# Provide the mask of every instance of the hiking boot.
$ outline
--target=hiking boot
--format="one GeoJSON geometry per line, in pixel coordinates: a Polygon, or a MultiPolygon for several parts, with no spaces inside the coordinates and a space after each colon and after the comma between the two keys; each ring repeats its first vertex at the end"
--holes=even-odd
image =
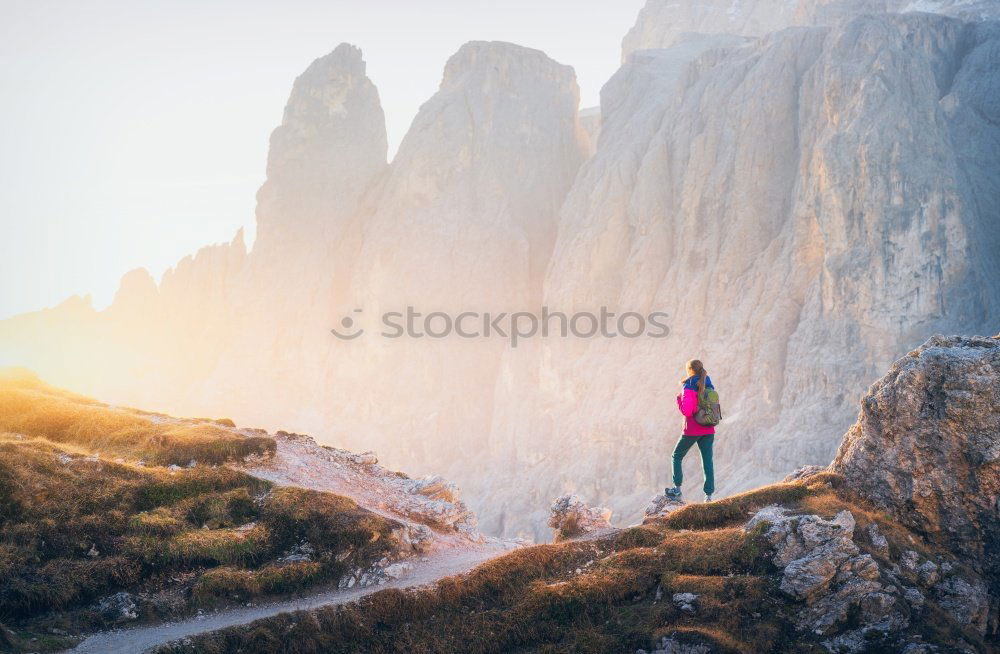
{"type": "Polygon", "coordinates": [[[665,496],[669,499],[677,501],[680,501],[682,496],[681,489],[677,487],[671,488],[665,488],[665,496]]]}
{"type": "Polygon", "coordinates": [[[712,495],[710,494],[706,494],[704,500],[705,503],[709,503],[713,501],[712,499],[712,495]]]}

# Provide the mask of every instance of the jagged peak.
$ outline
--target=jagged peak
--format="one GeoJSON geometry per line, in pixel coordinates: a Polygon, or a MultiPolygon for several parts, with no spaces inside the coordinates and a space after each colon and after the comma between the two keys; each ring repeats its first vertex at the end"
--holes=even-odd
{"type": "Polygon", "coordinates": [[[245,257],[246,253],[245,231],[242,225],[237,231],[230,243],[230,247],[245,257]]]}
{"type": "Polygon", "coordinates": [[[364,78],[366,74],[366,63],[361,49],[354,45],[345,42],[340,44],[331,52],[316,59],[294,81],[292,95],[295,91],[311,85],[323,85],[333,81],[351,81],[355,78],[364,78]]]}

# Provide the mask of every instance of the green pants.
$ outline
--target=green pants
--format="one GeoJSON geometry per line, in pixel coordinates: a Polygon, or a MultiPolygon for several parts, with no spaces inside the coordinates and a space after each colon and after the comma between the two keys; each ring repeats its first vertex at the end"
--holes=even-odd
{"type": "Polygon", "coordinates": [[[681,436],[674,449],[672,457],[673,461],[673,482],[675,486],[681,487],[683,480],[682,460],[689,450],[696,442],[700,451],[704,475],[704,493],[710,495],[714,493],[714,469],[712,455],[712,449],[714,441],[714,435],[704,435],[700,436],[681,436]]]}

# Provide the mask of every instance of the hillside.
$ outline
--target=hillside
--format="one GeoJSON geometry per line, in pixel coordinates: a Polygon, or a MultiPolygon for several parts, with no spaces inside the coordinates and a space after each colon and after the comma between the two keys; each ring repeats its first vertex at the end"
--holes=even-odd
{"type": "Polygon", "coordinates": [[[916,654],[999,651],[996,509],[1000,493],[1000,338],[934,338],[899,361],[863,398],[861,413],[830,469],[806,468],[783,482],[707,504],[664,509],[639,526],[523,549],[490,561],[466,575],[447,578],[433,588],[414,591],[382,591],[352,605],[284,615],[163,647],[159,654],[245,652],[583,652],[681,654],[789,652],[902,652],[916,654]],[[932,472],[938,454],[948,453],[949,463],[932,472]],[[932,508],[940,510],[945,522],[929,520],[932,508]],[[860,451],[881,456],[877,462],[860,458],[860,451]]]}
{"type": "Polygon", "coordinates": [[[474,520],[454,496],[454,489],[440,479],[416,480],[378,467],[373,458],[318,446],[306,436],[236,428],[231,420],[183,419],[113,406],[53,388],[24,371],[0,372],[0,651],[45,651],[73,644],[75,635],[115,627],[177,619],[210,609],[220,610],[321,587],[378,586],[413,567],[404,560],[448,546],[479,541],[474,520]],[[346,492],[337,494],[264,477],[295,473],[285,460],[291,447],[300,465],[326,471],[328,484],[347,476],[346,492]]]}

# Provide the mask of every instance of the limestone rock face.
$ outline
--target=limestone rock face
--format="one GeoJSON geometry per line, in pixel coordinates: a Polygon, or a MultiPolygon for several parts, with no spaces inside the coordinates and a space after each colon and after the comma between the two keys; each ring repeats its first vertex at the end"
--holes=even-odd
{"type": "Polygon", "coordinates": [[[637,50],[669,48],[689,33],[714,34],[729,34],[750,37],[759,37],[792,26],[834,25],[851,19],[863,13],[933,12],[969,20],[1000,19],[1000,6],[989,0],[816,0],[757,0],[749,3],[729,0],[648,0],[639,13],[636,22],[624,38],[622,44],[622,62],[637,50]]]}
{"type": "Polygon", "coordinates": [[[872,385],[863,399],[858,421],[847,433],[831,468],[847,477],[853,488],[898,520],[970,559],[976,567],[994,580],[1000,580],[1000,360],[1000,339],[935,336],[894,364],[885,377],[872,385]]]}
{"type": "Polygon", "coordinates": [[[261,257],[301,257],[314,248],[328,248],[335,243],[345,220],[352,212],[361,193],[386,166],[387,140],[384,115],[375,86],[366,75],[366,65],[358,48],[344,43],[329,54],[314,61],[295,81],[285,108],[281,125],[271,133],[267,167],[267,180],[258,192],[256,256],[261,257]]]}
{"type": "MultiPolygon", "coordinates": [[[[837,27],[794,28],[748,43],[734,37],[689,39],[670,49],[636,52],[603,90],[601,140],[563,205],[559,232],[545,286],[545,304],[566,311],[600,308],[668,313],[671,334],[665,339],[557,339],[538,344],[532,361],[521,352],[500,379],[497,394],[513,398],[493,416],[493,443],[508,441],[526,470],[554,496],[570,483],[632,522],[649,489],[664,486],[669,472],[669,453],[682,424],[673,403],[686,359],[703,359],[721,395],[725,416],[715,439],[716,483],[720,495],[777,480],[803,464],[827,464],[856,412],[854,394],[899,356],[936,331],[993,333],[1000,322],[1000,286],[991,282],[1000,268],[1000,235],[992,218],[1000,208],[1000,122],[993,119],[1000,90],[1000,44],[996,27],[927,14],[862,16],[837,27]]],[[[498,487],[506,515],[531,515],[531,507],[498,487]]],[[[700,483],[696,456],[689,456],[688,493],[700,483]]]]}
{"type": "Polygon", "coordinates": [[[353,448],[375,448],[395,466],[422,474],[441,473],[457,482],[477,511],[484,507],[492,514],[493,498],[483,491],[486,480],[511,481],[499,477],[499,461],[510,453],[491,449],[488,429],[500,359],[509,342],[484,327],[483,316],[534,310],[540,302],[542,283],[556,233],[559,207],[585,156],[584,135],[577,118],[578,90],[573,70],[532,49],[501,42],[474,42],[464,45],[446,64],[440,90],[422,106],[390,167],[362,214],[357,258],[339,308],[343,315],[356,315],[369,333],[357,341],[343,342],[330,338],[323,360],[325,384],[316,397],[338,441],[353,448]],[[408,306],[419,314],[403,338],[379,321],[389,312],[398,313],[397,324],[404,325],[408,306]],[[463,338],[449,321],[465,311],[480,314],[462,323],[462,329],[477,336],[463,338]]]}

